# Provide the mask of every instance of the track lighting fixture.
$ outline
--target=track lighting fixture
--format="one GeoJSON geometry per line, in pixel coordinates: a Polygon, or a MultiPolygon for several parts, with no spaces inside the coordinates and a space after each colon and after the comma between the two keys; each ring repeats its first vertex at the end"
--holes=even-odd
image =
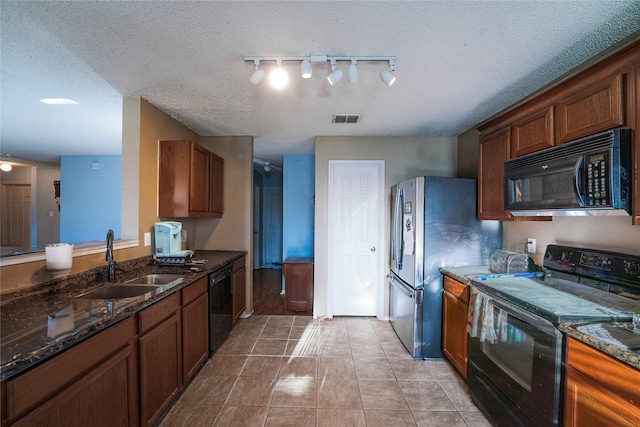
{"type": "Polygon", "coordinates": [[[260,67],[260,63],[266,61],[277,61],[277,67],[270,73],[269,78],[270,84],[278,89],[284,88],[288,81],[288,76],[285,70],[282,66],[282,61],[300,61],[300,73],[302,78],[307,79],[311,78],[313,73],[312,68],[313,64],[330,62],[331,66],[331,71],[327,78],[328,83],[333,86],[340,81],[343,75],[343,71],[335,67],[338,61],[350,61],[347,73],[349,83],[357,83],[359,76],[359,71],[357,65],[357,61],[384,62],[388,62],[390,68],[381,71],[380,78],[386,85],[390,86],[395,82],[396,78],[394,74],[395,68],[395,56],[332,56],[322,53],[313,53],[308,56],[278,57],[246,56],[243,60],[254,62],[255,71],[251,77],[251,82],[255,85],[260,84],[264,77],[264,71],[260,67]]]}
{"type": "Polygon", "coordinates": [[[347,76],[350,83],[357,83],[358,79],[358,69],[356,63],[358,62],[354,59],[353,59],[350,64],[348,70],[347,76]]]}
{"type": "Polygon", "coordinates": [[[380,78],[385,84],[389,86],[393,85],[396,79],[395,75],[393,73],[395,70],[395,64],[394,60],[389,60],[389,69],[387,70],[382,70],[380,74],[380,78]]]}
{"type": "Polygon", "coordinates": [[[259,68],[260,60],[254,60],[255,71],[254,72],[250,80],[252,84],[257,85],[262,82],[263,78],[264,80],[265,71],[259,68]]]}
{"type": "Polygon", "coordinates": [[[331,72],[327,77],[328,83],[332,86],[334,85],[342,79],[343,73],[341,70],[336,70],[336,65],[335,60],[331,60],[331,72]]]}
{"type": "Polygon", "coordinates": [[[311,60],[307,58],[302,60],[301,65],[301,77],[307,79],[311,77],[312,75],[312,66],[310,61],[311,60]]]}

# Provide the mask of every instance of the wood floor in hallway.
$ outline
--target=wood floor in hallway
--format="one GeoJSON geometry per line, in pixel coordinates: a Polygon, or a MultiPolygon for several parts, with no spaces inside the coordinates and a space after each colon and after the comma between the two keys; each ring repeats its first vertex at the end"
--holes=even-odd
{"type": "Polygon", "coordinates": [[[281,292],[282,282],[282,269],[264,269],[257,269],[253,271],[254,315],[289,315],[304,316],[304,313],[298,312],[286,311],[284,307],[284,296],[281,292]]]}

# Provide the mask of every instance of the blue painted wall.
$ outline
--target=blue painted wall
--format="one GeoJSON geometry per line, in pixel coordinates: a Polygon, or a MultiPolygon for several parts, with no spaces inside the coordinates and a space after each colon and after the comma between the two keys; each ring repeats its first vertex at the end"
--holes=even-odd
{"type": "Polygon", "coordinates": [[[283,261],[288,257],[313,257],[314,239],[314,206],[315,184],[315,155],[288,155],[283,158],[284,167],[283,180],[283,261]]]}
{"type": "Polygon", "coordinates": [[[60,211],[60,242],[99,241],[104,241],[108,230],[113,228],[116,238],[121,238],[121,207],[122,165],[121,156],[61,156],[60,180],[61,184],[60,211]]]}

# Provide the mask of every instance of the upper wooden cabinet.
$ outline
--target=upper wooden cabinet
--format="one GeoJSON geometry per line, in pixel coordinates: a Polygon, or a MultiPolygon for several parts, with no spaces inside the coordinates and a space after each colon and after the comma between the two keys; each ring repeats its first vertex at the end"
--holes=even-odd
{"type": "MultiPolygon", "coordinates": [[[[640,130],[640,37],[623,46],[612,50],[600,59],[592,62],[588,67],[561,78],[555,83],[479,126],[480,135],[478,214],[479,219],[513,219],[510,214],[503,211],[503,160],[527,154],[610,129],[623,127],[634,130],[633,170],[640,168],[640,149],[637,142],[637,135],[640,130]]],[[[640,173],[634,173],[631,192],[633,224],[640,225],[640,173]]],[[[550,219],[543,217],[518,217],[514,220],[550,219]]]]}
{"type": "Polygon", "coordinates": [[[534,113],[529,116],[514,123],[512,127],[511,154],[512,158],[531,153],[542,149],[549,148],[555,145],[554,136],[554,107],[550,106],[534,113]]]}
{"type": "Polygon", "coordinates": [[[589,75],[583,76],[572,83],[579,90],[567,97],[559,100],[557,110],[557,138],[560,143],[570,141],[578,138],[625,125],[625,114],[623,91],[623,74],[620,72],[590,84],[585,89],[580,88],[591,80],[589,75]]]}
{"type": "Polygon", "coordinates": [[[480,138],[479,148],[478,213],[478,219],[497,220],[505,220],[513,218],[504,208],[504,162],[509,159],[510,145],[510,128],[507,127],[480,138]]]}
{"type": "Polygon", "coordinates": [[[224,160],[220,157],[191,141],[181,140],[159,141],[158,176],[158,217],[178,218],[193,217],[221,217],[223,212],[223,177],[224,160]]]}

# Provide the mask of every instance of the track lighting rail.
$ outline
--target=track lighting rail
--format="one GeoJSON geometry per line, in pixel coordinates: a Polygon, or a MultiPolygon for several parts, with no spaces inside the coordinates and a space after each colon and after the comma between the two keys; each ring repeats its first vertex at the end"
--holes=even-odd
{"type": "Polygon", "coordinates": [[[253,62],[255,70],[250,80],[255,85],[260,84],[264,78],[265,74],[264,70],[260,68],[261,62],[270,61],[275,61],[277,64],[277,68],[271,72],[269,79],[272,86],[277,89],[282,89],[287,83],[288,78],[287,74],[282,67],[282,63],[287,61],[291,62],[300,61],[301,73],[301,77],[307,79],[312,76],[312,64],[323,63],[329,62],[331,65],[331,71],[327,78],[328,83],[333,86],[342,79],[343,72],[336,69],[336,63],[340,61],[346,61],[350,62],[348,73],[348,79],[350,83],[356,83],[358,80],[358,74],[357,63],[361,61],[374,62],[388,62],[388,69],[381,70],[380,78],[386,85],[390,86],[397,80],[394,74],[396,57],[394,56],[353,56],[329,55],[322,53],[313,53],[308,56],[244,56],[245,62],[253,62]]]}

